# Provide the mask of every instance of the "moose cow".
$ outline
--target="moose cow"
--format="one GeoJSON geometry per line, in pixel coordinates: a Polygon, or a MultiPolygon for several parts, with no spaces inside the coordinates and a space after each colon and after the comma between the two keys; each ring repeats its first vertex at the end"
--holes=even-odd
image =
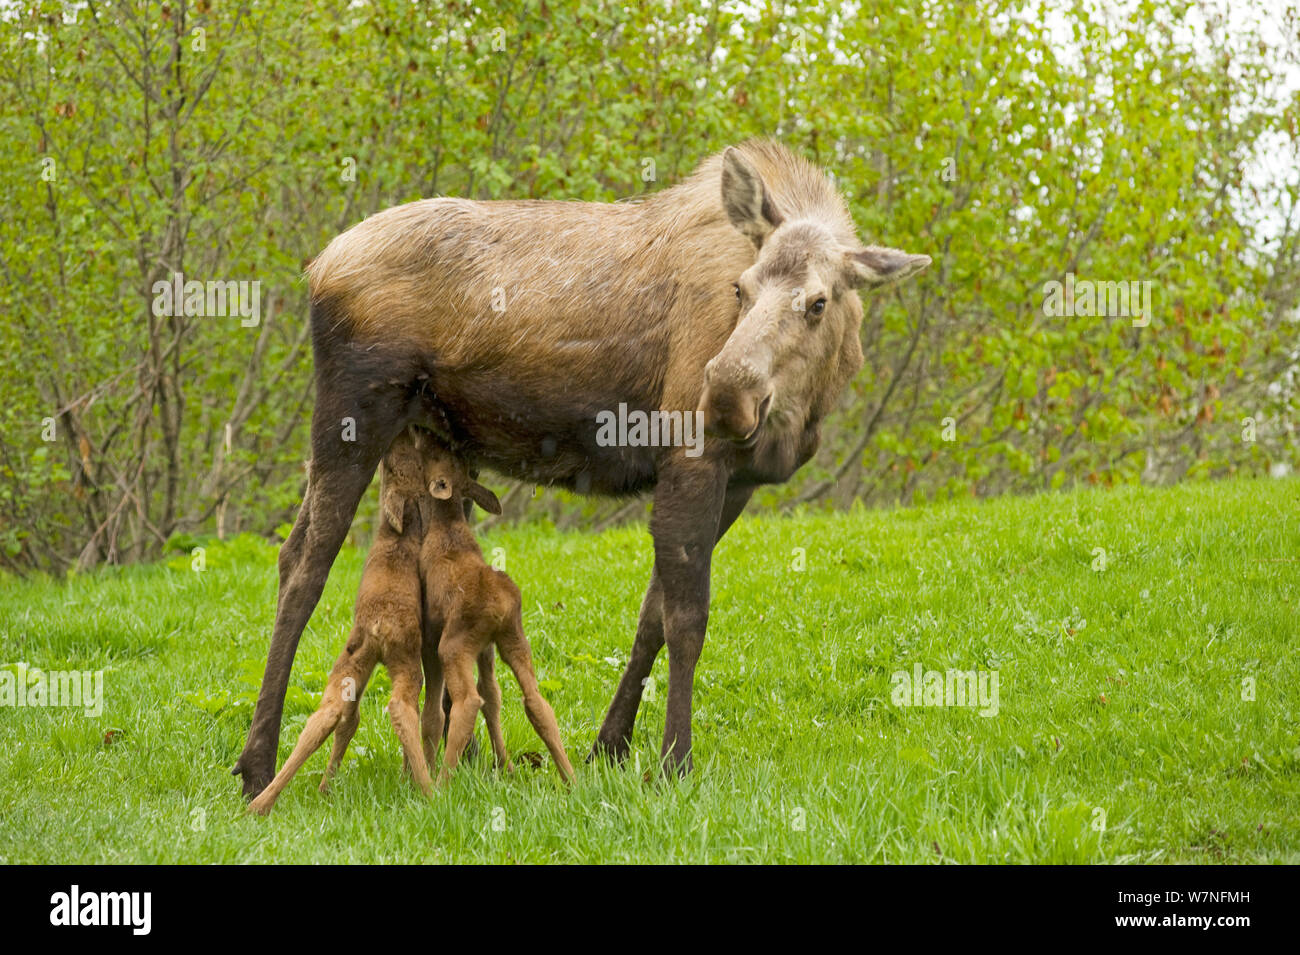
{"type": "Polygon", "coordinates": [[[379,212],[334,239],[308,269],[316,388],[311,434],[311,479],[299,514],[279,556],[278,604],[266,669],[245,748],[235,767],[247,797],[262,791],[274,774],[283,702],[295,650],[363,494],[392,439],[412,422],[444,433],[464,460],[525,481],[607,496],[652,491],[653,566],[629,660],[593,748],[593,756],[626,757],[645,679],[665,642],[669,652],[669,683],[662,753],[669,770],[690,769],[693,677],[709,617],[711,551],[760,484],[784,482],[815,453],[821,423],[862,363],[859,292],[912,276],[930,264],[930,257],[860,243],[844,201],[823,172],[773,141],[749,141],[708,159],[685,181],[638,202],[420,200],[379,212]],[[638,411],[695,414],[709,436],[702,446],[613,446],[597,439],[597,416],[622,406],[638,411]]]}

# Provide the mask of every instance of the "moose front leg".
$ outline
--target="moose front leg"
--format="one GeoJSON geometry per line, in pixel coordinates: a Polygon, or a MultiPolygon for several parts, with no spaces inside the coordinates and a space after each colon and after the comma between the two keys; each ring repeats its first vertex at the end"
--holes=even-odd
{"type": "Polygon", "coordinates": [[[645,682],[664,643],[661,582],[657,571],[653,571],[641,608],[636,634],[630,658],[588,759],[608,757],[621,762],[628,754],[633,729],[645,682]]]}
{"type": "MultiPolygon", "coordinates": [[[[641,608],[633,647],[630,658],[588,759],[606,757],[622,761],[629,753],[635,721],[646,681],[664,644],[663,601],[662,581],[656,568],[652,574],[641,608]]],[[[732,486],[727,489],[715,539],[719,541],[741,513],[752,495],[753,487],[732,486]]]]}
{"type": "Polygon", "coordinates": [[[661,754],[666,769],[683,774],[691,769],[691,724],[694,671],[703,646],[709,611],[711,554],[719,531],[726,490],[726,473],[710,462],[678,459],[678,466],[665,469],[657,486],[650,528],[654,540],[656,572],[661,580],[664,641],[669,652],[669,684],[666,708],[666,720],[661,754]]]}

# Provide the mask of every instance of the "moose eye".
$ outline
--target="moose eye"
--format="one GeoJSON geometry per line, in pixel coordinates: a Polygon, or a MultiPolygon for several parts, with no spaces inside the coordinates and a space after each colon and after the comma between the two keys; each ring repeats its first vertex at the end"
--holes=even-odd
{"type": "Polygon", "coordinates": [[[826,298],[820,298],[811,305],[810,313],[815,316],[821,315],[824,311],[826,304],[826,298]]]}
{"type": "Polygon", "coordinates": [[[740,287],[738,283],[733,283],[733,289],[737,300],[740,300],[742,296],[740,287]]]}

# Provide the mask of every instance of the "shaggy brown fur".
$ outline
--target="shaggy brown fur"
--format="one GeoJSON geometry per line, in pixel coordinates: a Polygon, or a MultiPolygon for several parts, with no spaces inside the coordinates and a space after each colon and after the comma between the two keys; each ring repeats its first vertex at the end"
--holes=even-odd
{"type": "Polygon", "coordinates": [[[670,667],[663,755],[677,768],[689,767],[692,681],[707,622],[711,552],[758,485],[787,480],[817,449],[821,422],[861,364],[859,291],[915,274],[930,259],[859,243],[843,201],[824,174],[776,143],[750,141],[705,161],[691,178],[638,203],[420,201],[378,213],[335,239],[310,267],[317,396],[312,428],[313,462],[319,472],[281,554],[279,600],[265,677],[247,743],[236,767],[250,795],[269,781],[292,656],[373,470],[393,436],[411,422],[426,422],[447,433],[458,456],[513,477],[594,494],[654,493],[654,567],[629,663],[597,739],[596,751],[625,756],[643,686],[656,654],[667,644],[670,667]],[[637,411],[699,412],[712,435],[699,457],[680,447],[608,447],[597,442],[596,414],[622,405],[637,411]],[[340,440],[340,421],[354,422],[357,441],[340,440]]]}
{"type": "Polygon", "coordinates": [[[500,723],[501,694],[494,675],[494,650],[499,653],[520,684],[526,715],[567,782],[573,778],[573,770],[562,743],[554,713],[540,693],[522,625],[520,592],[508,575],[487,565],[467,521],[462,501],[468,498],[495,515],[501,510],[495,495],[470,478],[464,465],[450,450],[433,445],[427,452],[427,474],[434,505],[419,561],[425,596],[424,667],[427,685],[423,724],[424,757],[432,766],[443,730],[443,710],[440,703],[444,681],[452,702],[440,781],[446,780],[467,745],[480,708],[485,718],[497,767],[510,767],[500,723]],[[475,663],[478,668],[477,686],[474,679],[475,663]]]}

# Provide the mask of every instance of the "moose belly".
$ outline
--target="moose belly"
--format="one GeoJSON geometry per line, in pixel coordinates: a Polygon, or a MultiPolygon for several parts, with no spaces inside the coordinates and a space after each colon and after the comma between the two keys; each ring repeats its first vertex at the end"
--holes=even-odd
{"type": "Polygon", "coordinates": [[[507,366],[493,369],[435,373],[430,387],[430,408],[434,425],[444,427],[481,464],[509,477],[545,485],[557,485],[583,494],[628,495],[649,489],[655,483],[656,461],[664,447],[642,435],[622,433],[601,425],[622,408],[652,412],[656,402],[624,374],[613,369],[593,378],[577,375],[573,368],[558,367],[549,375],[526,369],[511,374],[507,366]]]}

